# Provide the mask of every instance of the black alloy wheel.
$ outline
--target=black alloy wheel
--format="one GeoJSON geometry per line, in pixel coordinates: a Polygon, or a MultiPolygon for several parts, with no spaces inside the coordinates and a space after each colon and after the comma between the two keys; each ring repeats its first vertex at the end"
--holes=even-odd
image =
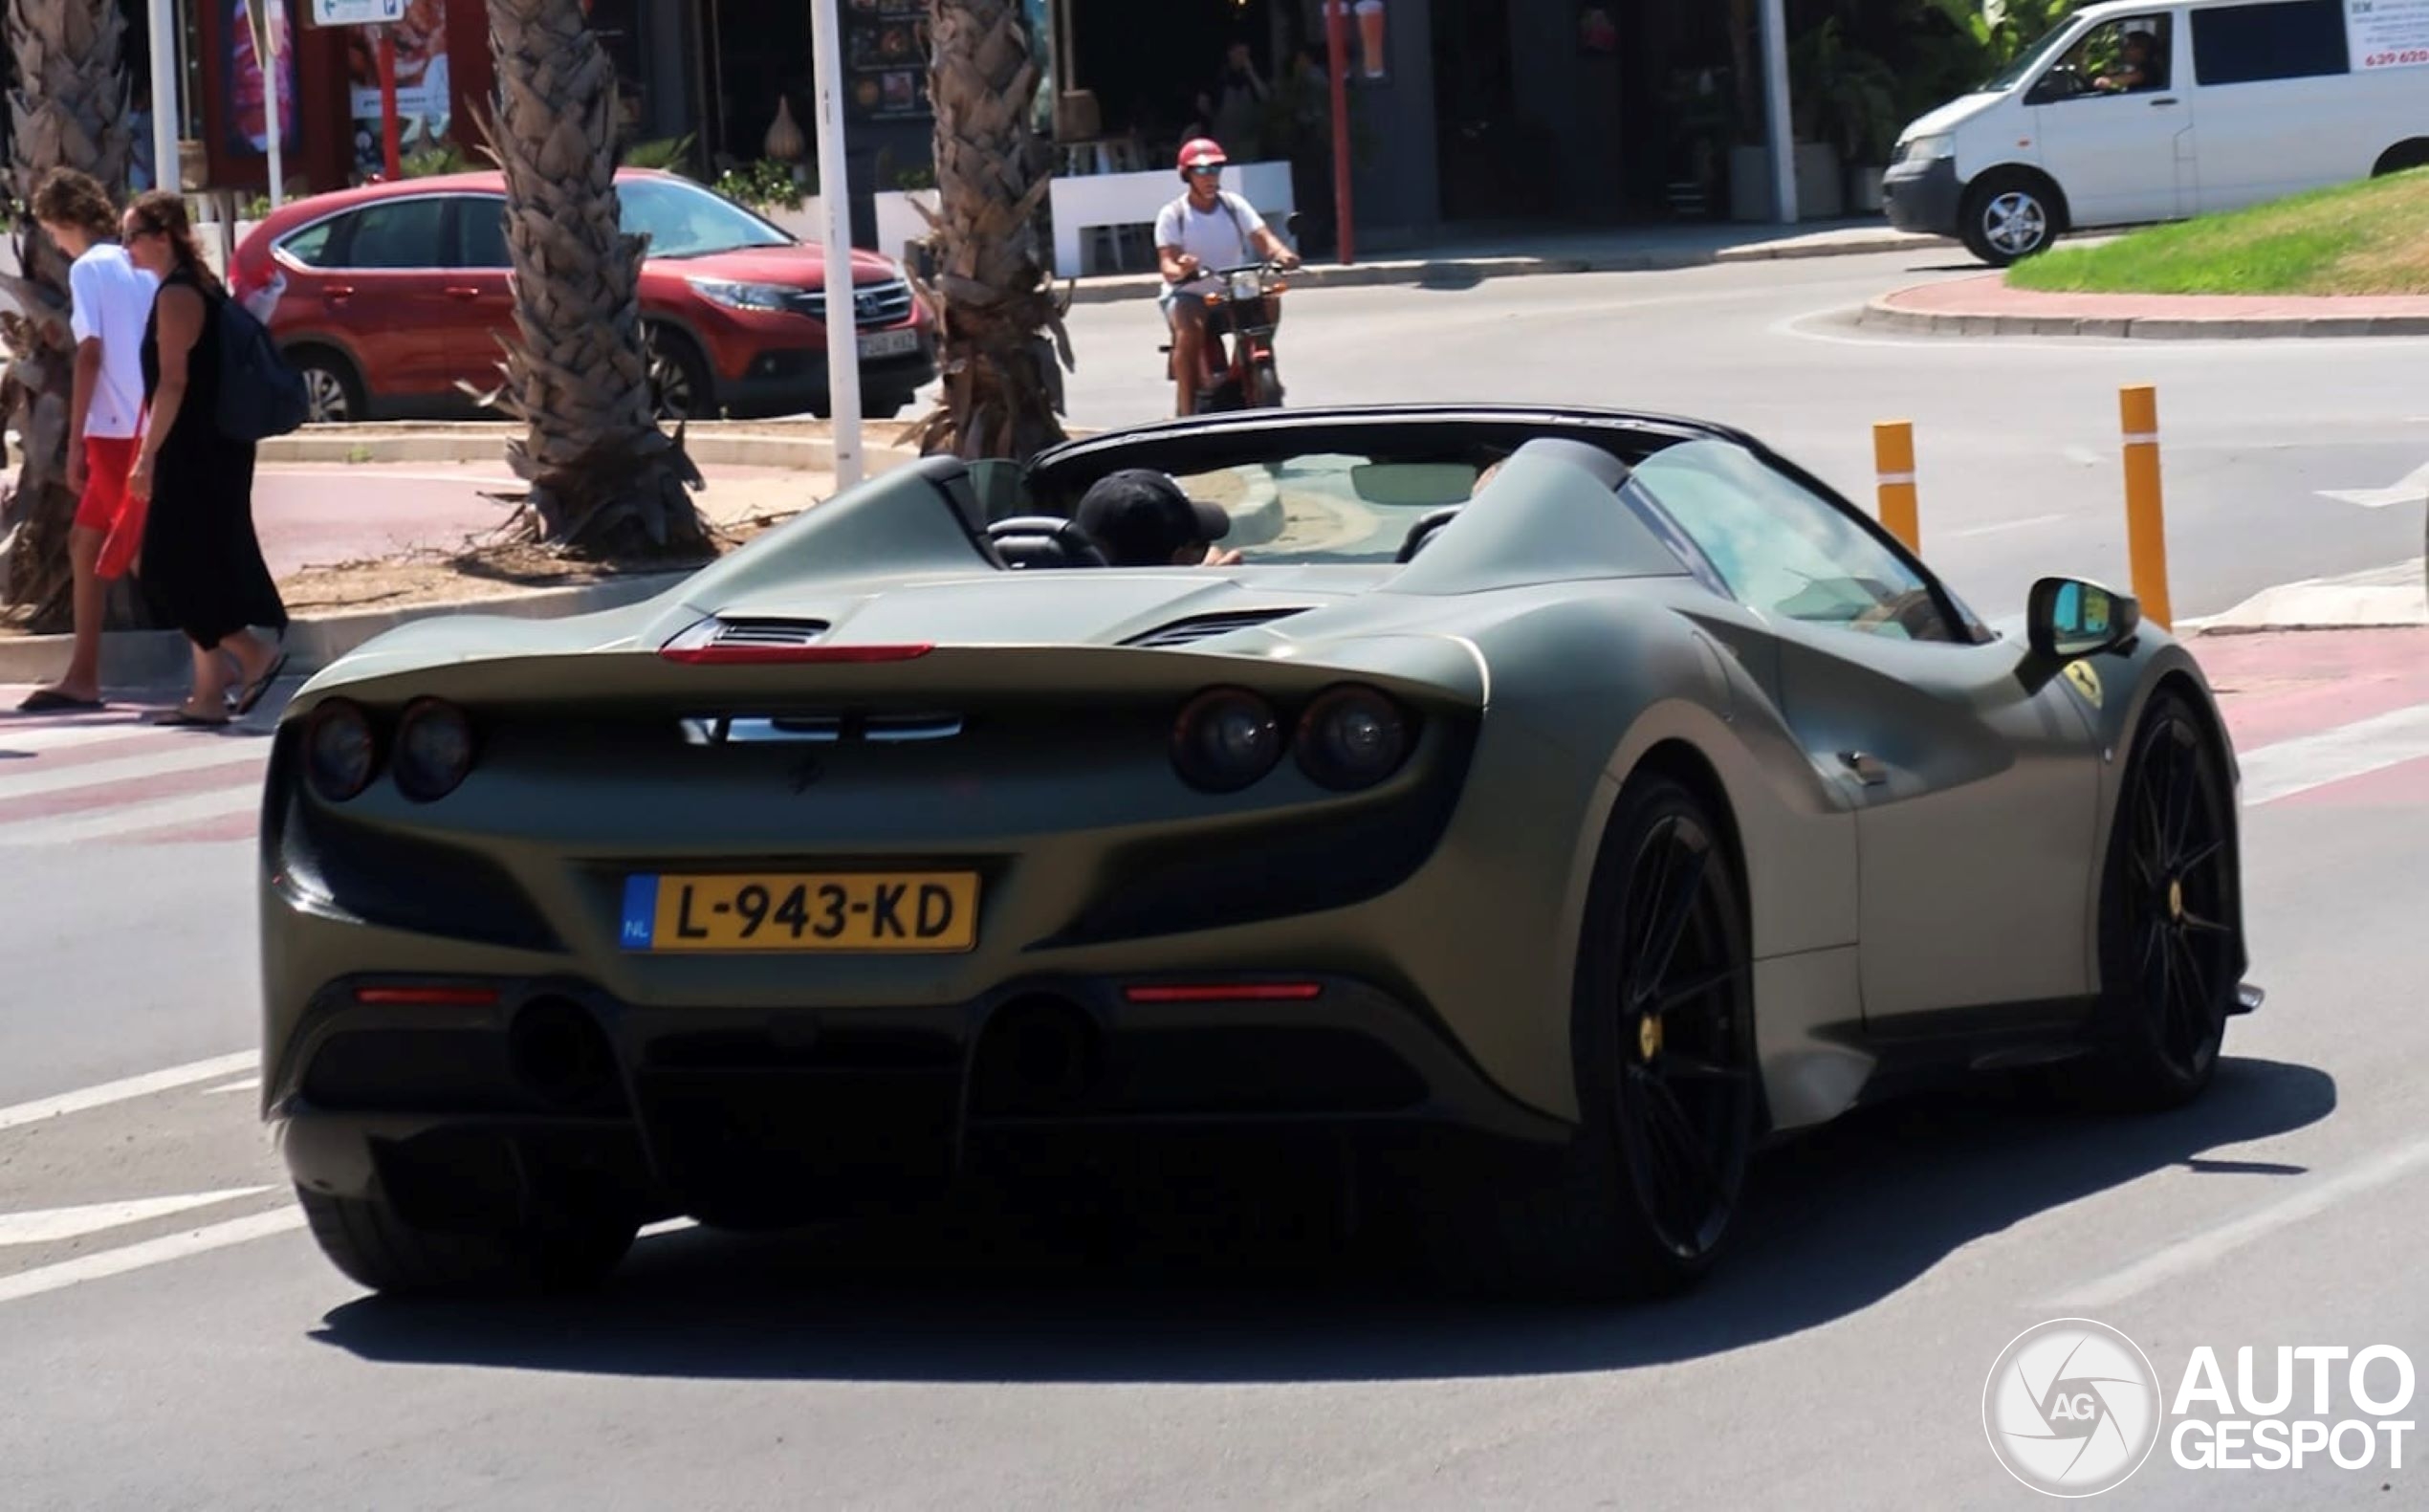
{"type": "Polygon", "coordinates": [[[1619,1066],[1614,1113],[1636,1201],[1661,1248],[1682,1264],[1696,1264],[1718,1247],[1736,1211],[1750,1156],[1754,1101],[1751,1016],[1740,1002],[1747,968],[1715,837],[1690,799],[1667,809],[1645,829],[1631,864],[1623,904],[1621,976],[1617,997],[1619,1066]]]}
{"type": "Polygon", "coordinates": [[[1710,1270],[1733,1235],[1761,1123],[1750,943],[1736,863],[1705,801],[1670,776],[1639,772],[1624,788],[1606,832],[1585,914],[1571,1015],[1580,1127],[1554,1151],[1483,1150],[1450,1172],[1456,1184],[1452,1199],[1431,1204],[1430,1246],[1436,1265],[1453,1283],[1498,1294],[1602,1301],[1648,1299],[1686,1289],[1710,1270]]]}
{"type": "Polygon", "coordinates": [[[2136,735],[2117,808],[2103,891],[2101,946],[2107,1040],[2089,1075],[2090,1088],[2112,1102],[2147,1108],[2169,1108],[2192,1100],[2213,1080],[2243,964],[2238,850],[2229,786],[2216,738],[2179,692],[2155,696],[2136,735]]]}

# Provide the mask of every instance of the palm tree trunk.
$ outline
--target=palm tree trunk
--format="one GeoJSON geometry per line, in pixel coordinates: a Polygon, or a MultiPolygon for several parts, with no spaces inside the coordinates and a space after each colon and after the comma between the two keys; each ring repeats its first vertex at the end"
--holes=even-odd
{"type": "Polygon", "coordinates": [[[943,404],[909,431],[924,452],[1018,459],[1063,439],[1061,370],[1074,365],[1061,312],[1044,274],[1034,217],[1052,182],[1036,148],[1031,121],[1039,75],[1025,33],[1019,0],[932,0],[930,95],[935,112],[935,167],[940,205],[933,243],[937,252],[934,282],[921,287],[942,328],[943,404]]]}
{"type": "Polygon", "coordinates": [[[507,182],[506,231],[514,271],[517,340],[506,342],[505,402],[528,430],[508,448],[508,462],[530,486],[524,519],[534,537],[565,550],[604,557],[697,558],[714,554],[688,489],[702,483],[677,434],[670,437],[656,424],[641,338],[637,287],[645,239],[622,233],[613,177],[616,81],[611,64],[587,26],[581,0],[490,0],[488,8],[496,81],[496,120],[484,124],[507,182]]]}
{"type": "MultiPolygon", "coordinates": [[[[23,438],[25,459],[14,488],[0,510],[0,599],[11,617],[37,633],[64,630],[72,624],[72,580],[67,544],[77,500],[65,483],[74,361],[67,257],[33,222],[29,212],[14,240],[21,276],[0,276],[0,338],[10,357],[7,380],[0,383],[0,412],[23,438]]],[[[128,163],[127,81],[120,63],[121,15],[113,0],[8,0],[4,34],[16,63],[16,87],[7,101],[11,114],[11,179],[15,200],[29,205],[39,178],[57,165],[81,169],[117,195],[125,184],[128,163]]]]}

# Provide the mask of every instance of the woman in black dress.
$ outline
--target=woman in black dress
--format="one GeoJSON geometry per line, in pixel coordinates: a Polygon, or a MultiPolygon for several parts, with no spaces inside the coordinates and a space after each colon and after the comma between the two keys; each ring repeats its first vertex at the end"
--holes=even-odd
{"type": "Polygon", "coordinates": [[[217,726],[230,721],[228,660],[233,660],[241,689],[234,713],[248,713],[282,668],[285,656],[252,627],[264,626],[283,633],[289,619],[259,546],[250,509],[255,446],[224,436],[217,427],[221,328],[229,294],[202,258],[182,197],[158,190],[137,197],[122,217],[123,244],[135,262],[161,281],[142,349],[147,417],[128,492],[147,504],[139,571],[154,617],[184,631],[194,648],[194,689],[185,705],[161,716],[160,723],[217,726]]]}

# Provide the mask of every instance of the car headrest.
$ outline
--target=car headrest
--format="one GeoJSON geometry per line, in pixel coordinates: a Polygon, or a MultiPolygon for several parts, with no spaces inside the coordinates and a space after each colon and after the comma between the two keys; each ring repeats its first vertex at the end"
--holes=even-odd
{"type": "Polygon", "coordinates": [[[1017,570],[1108,566],[1108,559],[1085,533],[1070,519],[1048,515],[1025,515],[997,521],[986,528],[990,543],[1008,567],[1017,570]]]}

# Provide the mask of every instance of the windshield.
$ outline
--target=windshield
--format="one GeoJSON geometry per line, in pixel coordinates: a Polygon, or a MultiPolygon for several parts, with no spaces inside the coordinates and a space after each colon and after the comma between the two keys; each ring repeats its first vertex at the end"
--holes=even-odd
{"type": "Polygon", "coordinates": [[[646,255],[658,258],[692,257],[742,249],[795,245],[795,239],[780,229],[706,188],[678,179],[622,180],[616,185],[621,205],[621,229],[627,234],[647,235],[650,240],[646,255]]]}
{"type": "Polygon", "coordinates": [[[2069,33],[2073,17],[2061,21],[2005,69],[1984,84],[1981,93],[2005,92],[2036,73],[2059,48],[2069,33]]]}

